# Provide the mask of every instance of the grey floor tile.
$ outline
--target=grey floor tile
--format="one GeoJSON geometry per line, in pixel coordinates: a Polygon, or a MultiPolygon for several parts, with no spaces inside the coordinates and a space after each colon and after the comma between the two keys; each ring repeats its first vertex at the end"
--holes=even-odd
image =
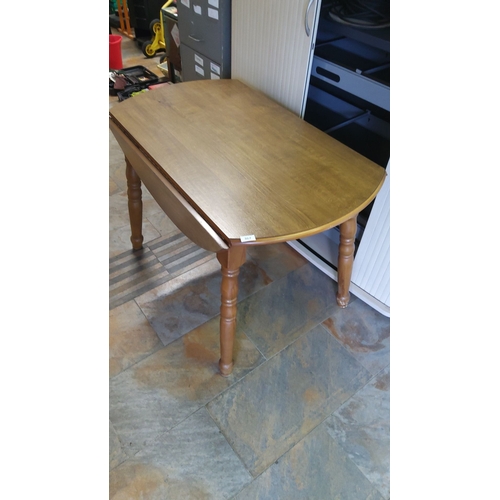
{"type": "MultiPolygon", "coordinates": [[[[130,240],[131,232],[129,223],[127,221],[127,224],[119,227],[110,226],[109,237],[109,255],[112,257],[132,249],[132,245],[130,240]]],[[[143,233],[144,241],[149,241],[159,237],[160,234],[147,219],[143,219],[143,233]]]]}
{"type": "Polygon", "coordinates": [[[109,466],[110,470],[122,463],[129,458],[124,450],[121,442],[111,422],[109,422],[109,466]]]}
{"type": "Polygon", "coordinates": [[[109,195],[111,196],[121,191],[119,187],[114,180],[110,177],[109,182],[109,195]]]}
{"type": "Polygon", "coordinates": [[[135,302],[130,301],[110,311],[109,316],[109,367],[110,377],[113,377],[125,369],[151,354],[163,346],[159,338],[154,331],[140,309],[135,302]]]}
{"type": "Polygon", "coordinates": [[[163,469],[152,464],[146,463],[136,460],[129,460],[112,469],[109,475],[109,500],[169,500],[176,497],[167,497],[168,486],[165,481],[165,473],[163,469]]]}
{"type": "Polygon", "coordinates": [[[235,346],[235,369],[230,377],[222,377],[218,370],[218,361],[220,356],[219,341],[219,318],[215,318],[122,372],[110,380],[110,419],[118,435],[126,450],[138,451],[153,441],[160,434],[172,428],[241,378],[265,359],[242,332],[237,331],[235,346]]]}
{"type": "Polygon", "coordinates": [[[162,212],[158,212],[146,213],[146,218],[153,226],[162,236],[167,236],[178,231],[178,229],[172,221],[162,212]]]}
{"type": "Polygon", "coordinates": [[[251,483],[235,496],[234,500],[342,500],[382,500],[381,496],[348,457],[342,447],[329,438],[324,425],[319,425],[308,435],[251,483]]]}
{"type": "Polygon", "coordinates": [[[126,192],[121,191],[109,197],[109,224],[110,228],[116,228],[125,226],[129,228],[130,232],[129,218],[128,207],[128,198],[126,192]]]}
{"type": "MultiPolygon", "coordinates": [[[[173,280],[137,298],[137,302],[162,341],[166,345],[219,314],[221,302],[221,282],[222,278],[219,261],[215,260],[209,263],[209,268],[200,266],[197,270],[183,274],[180,280],[173,280]]],[[[264,271],[253,260],[249,260],[240,267],[238,300],[240,301],[269,284],[270,280],[264,271]]]]}
{"type": "MultiPolygon", "coordinates": [[[[217,260],[211,260],[137,297],[136,301],[165,346],[192,329],[202,324],[219,313],[217,308],[215,291],[210,289],[207,285],[220,271],[220,265],[217,260]],[[196,296],[198,290],[200,295],[196,296]]],[[[220,291],[218,300],[220,303],[220,291]]]]}
{"type": "Polygon", "coordinates": [[[142,249],[136,251],[128,250],[110,258],[109,292],[110,296],[109,307],[113,308],[137,298],[182,274],[187,273],[193,269],[211,260],[216,260],[215,254],[204,250],[194,244],[177,230],[168,235],[157,238],[144,244],[142,249]]]}
{"type": "MultiPolygon", "coordinates": [[[[120,191],[109,197],[109,225],[111,228],[126,227],[130,230],[128,206],[128,197],[126,192],[120,191]]],[[[167,226],[175,228],[173,223],[168,224],[168,220],[160,215],[164,213],[155,200],[150,196],[143,196],[142,202],[143,204],[143,226],[148,223],[150,223],[151,218],[158,221],[164,219],[167,226]]],[[[145,237],[144,242],[148,242],[151,238],[146,238],[146,234],[145,237]]]]}
{"type": "Polygon", "coordinates": [[[122,192],[126,192],[127,188],[127,183],[125,171],[126,167],[124,155],[114,136],[110,129],[109,134],[109,167],[110,177],[122,192]]]}
{"type": "Polygon", "coordinates": [[[330,315],[337,308],[336,301],[337,284],[309,263],[307,263],[238,304],[238,323],[245,332],[249,336],[267,359],[278,352],[330,315]]]}
{"type": "Polygon", "coordinates": [[[142,462],[151,464],[165,472],[166,499],[223,499],[230,498],[252,480],[251,476],[210,417],[204,407],[168,432],[163,434],[147,447],[136,455],[134,459],[142,462]]]}
{"type": "Polygon", "coordinates": [[[242,380],[216,398],[206,406],[230,443],[253,475],[258,475],[320,423],[369,380],[370,374],[342,348],[323,327],[318,326],[272,358],[255,369],[242,380]]]}
{"type": "Polygon", "coordinates": [[[390,481],[389,473],[390,467],[390,406],[389,383],[390,375],[389,368],[386,368],[340,408],[325,422],[329,435],[343,447],[350,458],[364,474],[372,484],[374,484],[385,499],[389,499],[390,481]]]}
{"type": "Polygon", "coordinates": [[[387,366],[390,361],[390,319],[379,313],[359,299],[353,301],[344,309],[337,308],[323,324],[346,349],[364,366],[374,375],[387,366]]]}
{"type": "Polygon", "coordinates": [[[147,316],[151,324],[165,345],[175,340],[199,325],[219,314],[220,302],[219,294],[213,288],[218,288],[212,284],[217,283],[218,273],[217,271],[206,280],[198,280],[188,285],[184,288],[171,295],[164,296],[152,303],[147,303],[138,298],[141,308],[147,316]]]}
{"type": "Polygon", "coordinates": [[[259,267],[264,270],[269,277],[274,281],[278,280],[292,271],[301,267],[307,263],[306,259],[294,250],[286,243],[278,243],[280,244],[250,246],[247,250],[247,258],[254,260],[259,263],[259,267]]]}

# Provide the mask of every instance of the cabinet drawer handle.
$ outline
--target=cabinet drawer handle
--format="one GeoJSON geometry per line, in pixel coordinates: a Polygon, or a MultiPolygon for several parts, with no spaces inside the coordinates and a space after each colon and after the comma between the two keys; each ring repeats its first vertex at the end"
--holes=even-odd
{"type": "Polygon", "coordinates": [[[200,39],[199,39],[195,37],[192,35],[188,35],[188,39],[189,38],[194,41],[197,42],[201,42],[204,40],[200,39]]]}
{"type": "Polygon", "coordinates": [[[340,76],[323,68],[319,66],[316,68],[316,72],[320,75],[323,76],[328,79],[335,82],[340,82],[340,76]]]}
{"type": "Polygon", "coordinates": [[[309,0],[309,2],[306,10],[305,19],[305,29],[307,37],[309,37],[311,32],[309,25],[308,20],[309,13],[313,3],[314,3],[314,0],[309,0]]]}

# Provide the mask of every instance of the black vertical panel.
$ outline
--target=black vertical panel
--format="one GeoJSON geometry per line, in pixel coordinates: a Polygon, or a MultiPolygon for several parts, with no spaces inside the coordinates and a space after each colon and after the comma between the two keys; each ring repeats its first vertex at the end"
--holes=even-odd
{"type": "Polygon", "coordinates": [[[136,38],[151,38],[153,35],[149,29],[151,22],[155,19],[160,19],[161,13],[161,7],[165,4],[167,0],[129,0],[128,3],[130,22],[135,31],[136,38]]]}

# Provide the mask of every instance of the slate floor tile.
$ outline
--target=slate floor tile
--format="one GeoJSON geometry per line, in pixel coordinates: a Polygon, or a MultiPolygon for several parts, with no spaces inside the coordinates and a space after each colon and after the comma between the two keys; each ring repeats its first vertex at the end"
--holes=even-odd
{"type": "MultiPolygon", "coordinates": [[[[140,296],[136,300],[161,340],[166,345],[207,321],[220,313],[221,297],[221,267],[217,259],[207,262],[207,266],[199,266],[193,270],[140,296]]],[[[240,301],[267,285],[272,281],[256,262],[249,260],[240,267],[238,300],[240,301]]]]}
{"type": "Polygon", "coordinates": [[[276,500],[281,499],[296,500],[383,500],[377,491],[349,458],[343,449],[333,440],[329,438],[325,427],[322,423],[265,471],[248,486],[235,496],[233,500],[276,500]]]}
{"type": "Polygon", "coordinates": [[[242,380],[210,402],[206,407],[234,449],[254,476],[258,475],[320,423],[369,380],[369,373],[346,352],[323,327],[318,326],[278,354],[255,369],[242,380]]]}
{"type": "Polygon", "coordinates": [[[257,261],[260,268],[264,270],[271,279],[275,281],[281,278],[290,272],[306,264],[308,261],[294,250],[287,243],[279,243],[271,245],[259,245],[247,247],[247,259],[251,259],[257,261]]]}
{"type": "Polygon", "coordinates": [[[120,188],[119,187],[114,180],[110,177],[109,180],[109,194],[110,196],[119,192],[120,192],[120,188]]]}
{"type": "Polygon", "coordinates": [[[390,374],[389,367],[387,367],[343,405],[329,418],[325,422],[330,436],[342,446],[350,458],[364,474],[372,484],[374,484],[385,499],[389,499],[390,487],[390,479],[389,475],[390,465],[390,374]]]}
{"type": "MultiPolygon", "coordinates": [[[[213,291],[207,287],[207,283],[220,272],[220,265],[215,258],[143,294],[135,299],[137,303],[147,318],[164,345],[167,345],[192,329],[202,324],[219,313],[215,305],[216,299],[213,291]],[[200,295],[196,296],[198,290],[200,295]]],[[[220,296],[217,300],[220,304],[220,296]]]]}
{"type": "Polygon", "coordinates": [[[275,354],[333,313],[337,309],[336,300],[337,284],[309,263],[307,263],[238,304],[237,321],[240,326],[256,345],[267,359],[275,354]]]}
{"type": "Polygon", "coordinates": [[[217,317],[195,329],[176,341],[156,352],[122,372],[110,380],[110,419],[118,435],[126,450],[136,452],[151,442],[160,434],[172,428],[257,366],[264,359],[255,347],[241,331],[237,331],[235,343],[235,367],[231,376],[222,378],[217,367],[220,356],[219,341],[219,318],[217,317]]]}
{"type": "Polygon", "coordinates": [[[160,468],[152,464],[144,463],[137,460],[128,460],[112,470],[109,475],[109,500],[165,500],[169,498],[167,495],[167,485],[165,482],[165,472],[160,468]]]}
{"type": "Polygon", "coordinates": [[[123,152],[117,142],[111,130],[109,130],[109,165],[110,179],[118,186],[121,191],[126,192],[127,188],[126,173],[126,166],[123,152]]]}
{"type": "Polygon", "coordinates": [[[152,464],[165,472],[165,499],[223,499],[230,498],[253,479],[224,437],[209,415],[205,408],[202,408],[171,430],[157,437],[153,443],[135,455],[134,459],[142,462],[152,464]]]}
{"type": "Polygon", "coordinates": [[[110,377],[113,377],[125,369],[163,347],[163,345],[140,309],[134,301],[130,301],[110,311],[109,316],[109,367],[110,377]]]}
{"type": "Polygon", "coordinates": [[[128,457],[124,450],[117,434],[111,422],[109,422],[109,466],[110,470],[114,468],[126,460],[128,457]]]}
{"type": "MultiPolygon", "coordinates": [[[[110,227],[115,227],[127,226],[130,232],[130,229],[128,206],[128,197],[126,193],[121,191],[109,197],[109,223],[110,227]]],[[[158,214],[163,213],[161,208],[148,192],[144,190],[144,194],[142,198],[143,208],[143,219],[145,220],[158,214]]],[[[145,239],[144,241],[149,241],[145,239]]]]}
{"type": "Polygon", "coordinates": [[[172,221],[162,212],[152,212],[146,214],[146,218],[161,235],[162,236],[167,236],[171,234],[175,233],[179,230],[172,221]]]}
{"type": "MultiPolygon", "coordinates": [[[[132,249],[132,245],[130,239],[131,233],[129,224],[118,227],[113,227],[109,232],[109,256],[112,257],[132,249]]],[[[143,231],[144,241],[149,241],[159,237],[161,235],[147,219],[143,219],[143,231]]]]}
{"type": "Polygon", "coordinates": [[[322,323],[342,345],[366,368],[374,375],[390,364],[390,319],[379,313],[359,299],[353,301],[344,309],[336,308],[329,317],[322,323]]]}

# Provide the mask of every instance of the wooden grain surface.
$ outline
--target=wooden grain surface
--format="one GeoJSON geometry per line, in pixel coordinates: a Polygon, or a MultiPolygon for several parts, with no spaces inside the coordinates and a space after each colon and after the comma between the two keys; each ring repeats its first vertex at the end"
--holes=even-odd
{"type": "Polygon", "coordinates": [[[214,252],[229,248],[219,236],[166,179],[132,143],[128,137],[121,131],[114,122],[110,121],[110,128],[126,157],[128,161],[127,171],[129,206],[129,216],[131,217],[132,241],[135,250],[142,247],[142,205],[130,207],[138,196],[134,191],[134,173],[139,176],[140,181],[146,186],[150,193],[175,225],[194,243],[204,249],[214,252]],[[133,234],[136,230],[140,237],[133,234]],[[140,219],[134,221],[133,217],[140,219]]]}
{"type": "Polygon", "coordinates": [[[241,236],[254,235],[257,243],[269,243],[305,237],[338,225],[360,211],[374,199],[386,176],[384,169],[325,134],[265,96],[236,80],[203,80],[170,85],[129,99],[110,109],[110,117],[129,137],[188,202],[227,243],[237,244],[241,236]]]}

